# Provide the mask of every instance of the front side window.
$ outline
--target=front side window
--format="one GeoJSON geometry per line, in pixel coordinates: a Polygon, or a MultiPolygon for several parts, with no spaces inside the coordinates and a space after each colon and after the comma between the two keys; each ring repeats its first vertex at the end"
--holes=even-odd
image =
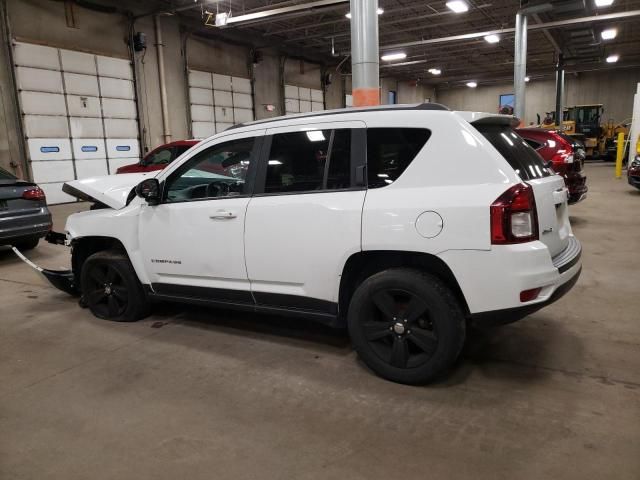
{"type": "Polygon", "coordinates": [[[313,130],[298,132],[293,132],[273,135],[268,161],[264,193],[306,192],[333,189],[342,189],[350,187],[351,132],[348,128],[339,130],[313,130]]]}
{"type": "Polygon", "coordinates": [[[422,128],[368,128],[367,133],[367,158],[368,188],[375,188],[383,187],[396,181],[414,159],[430,137],[430,131],[422,128]]]}
{"type": "Polygon", "coordinates": [[[155,152],[149,156],[146,162],[147,165],[165,165],[170,163],[173,159],[173,152],[171,148],[165,148],[167,149],[162,149],[155,152]]]}
{"type": "Polygon", "coordinates": [[[235,196],[247,193],[245,189],[245,178],[251,161],[255,141],[254,137],[226,142],[213,146],[197,154],[182,165],[169,177],[165,190],[167,203],[235,196]]]}

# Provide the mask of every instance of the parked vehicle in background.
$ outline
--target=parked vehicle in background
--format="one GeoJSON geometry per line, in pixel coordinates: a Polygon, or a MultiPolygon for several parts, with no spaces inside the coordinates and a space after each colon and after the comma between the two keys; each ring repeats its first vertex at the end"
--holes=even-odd
{"type": "Polygon", "coordinates": [[[182,140],[172,142],[158,147],[150,152],[138,163],[122,166],[117,169],[116,174],[131,173],[137,173],[155,171],[164,169],[168,165],[194,145],[198,144],[201,140],[182,140]]]}
{"type": "Polygon", "coordinates": [[[409,384],[424,383],[442,374],[454,363],[463,347],[468,322],[494,324],[518,320],[558,299],[575,285],[581,270],[581,247],[571,230],[567,206],[568,192],[562,178],[546,169],[542,159],[512,128],[519,122],[511,116],[451,111],[432,103],[376,108],[358,108],[288,116],[239,125],[205,140],[164,171],[69,181],[62,188],[69,195],[92,199],[109,207],[71,215],[66,222],[67,240],[73,247],[68,287],[79,289],[84,303],[98,318],[120,321],[134,321],[148,314],[151,300],[168,300],[311,318],[338,327],[348,327],[354,347],[367,366],[386,379],[409,384]],[[134,186],[137,197],[128,196],[134,186]]]}
{"type": "Polygon", "coordinates": [[[569,204],[574,204],[586,198],[588,190],[586,183],[586,176],[584,172],[585,149],[580,140],[561,133],[540,128],[519,128],[516,132],[543,157],[546,162],[551,162],[553,171],[562,176],[569,191],[569,204]]]}
{"type": "Polygon", "coordinates": [[[44,191],[34,183],[19,179],[8,171],[0,168],[0,245],[12,245],[21,250],[28,250],[36,247],[40,238],[44,237],[50,230],[52,225],[51,215],[48,209],[44,191]]]}
{"type": "Polygon", "coordinates": [[[636,188],[640,189],[640,155],[637,155],[630,165],[627,171],[628,183],[636,188]]]}

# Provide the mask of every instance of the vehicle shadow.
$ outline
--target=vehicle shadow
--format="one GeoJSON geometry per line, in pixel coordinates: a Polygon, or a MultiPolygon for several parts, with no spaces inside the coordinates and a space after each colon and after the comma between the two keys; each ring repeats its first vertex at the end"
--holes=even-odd
{"type": "Polygon", "coordinates": [[[585,218],[573,216],[570,215],[569,219],[572,226],[581,226],[586,224],[589,222],[585,218]]]}

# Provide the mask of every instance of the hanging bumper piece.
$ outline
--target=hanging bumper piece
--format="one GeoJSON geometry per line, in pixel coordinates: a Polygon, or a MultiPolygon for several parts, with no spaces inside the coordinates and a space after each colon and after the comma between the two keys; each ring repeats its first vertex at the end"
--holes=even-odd
{"type": "Polygon", "coordinates": [[[16,247],[12,246],[12,249],[17,256],[28,265],[36,270],[40,273],[54,286],[60,290],[74,296],[79,294],[78,288],[76,286],[75,278],[73,272],[70,270],[55,270],[43,269],[32,262],[21,253],[16,247]]]}

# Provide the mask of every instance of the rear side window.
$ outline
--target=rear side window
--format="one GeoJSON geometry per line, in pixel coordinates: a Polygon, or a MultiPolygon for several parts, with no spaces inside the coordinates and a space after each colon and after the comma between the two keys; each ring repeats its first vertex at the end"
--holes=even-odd
{"type": "Polygon", "coordinates": [[[536,151],[521,137],[514,132],[509,126],[487,124],[489,125],[474,125],[480,132],[502,155],[520,177],[522,180],[528,180],[550,176],[550,174],[544,165],[544,161],[536,151]]]}
{"type": "Polygon", "coordinates": [[[367,133],[367,158],[368,188],[375,188],[383,187],[392,183],[400,177],[429,139],[431,133],[428,129],[416,128],[368,128],[367,133]]]}
{"type": "Polygon", "coordinates": [[[538,142],[529,139],[525,139],[526,143],[536,150],[543,146],[542,145],[542,144],[538,142]]]}
{"type": "Polygon", "coordinates": [[[268,161],[265,188],[265,193],[277,193],[304,192],[328,190],[345,189],[350,187],[351,130],[346,129],[338,130],[314,130],[277,134],[273,135],[268,161]]]}

